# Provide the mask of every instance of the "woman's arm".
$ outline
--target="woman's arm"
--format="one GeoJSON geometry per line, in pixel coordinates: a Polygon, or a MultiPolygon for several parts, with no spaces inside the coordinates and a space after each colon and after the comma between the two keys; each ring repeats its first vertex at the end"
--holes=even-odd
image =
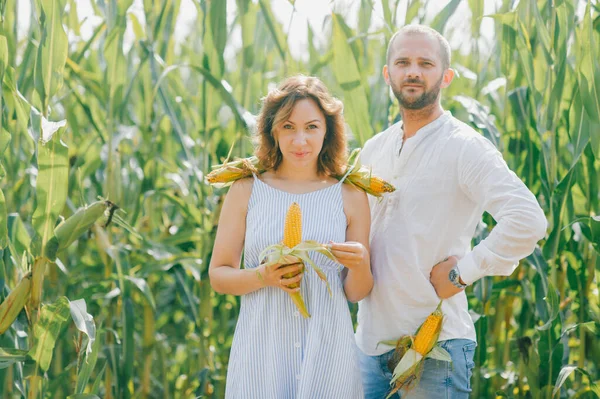
{"type": "Polygon", "coordinates": [[[332,243],[331,248],[333,253],[337,258],[346,268],[343,272],[345,274],[344,287],[347,299],[352,302],[357,302],[367,296],[370,292],[373,286],[373,277],[371,271],[369,250],[370,216],[368,201],[365,193],[353,187],[344,184],[343,189],[344,209],[348,222],[346,233],[346,243],[332,243]]]}
{"type": "Polygon", "coordinates": [[[302,274],[298,274],[302,266],[297,264],[277,268],[278,264],[271,267],[260,266],[255,269],[240,269],[241,256],[243,248],[246,228],[246,215],[253,182],[251,178],[234,182],[225,198],[221,212],[211,260],[209,267],[209,276],[212,289],[221,294],[244,295],[268,286],[276,286],[288,292],[294,292],[300,290],[286,287],[301,280],[302,274]],[[283,278],[284,273],[293,273],[295,277],[283,278]]]}

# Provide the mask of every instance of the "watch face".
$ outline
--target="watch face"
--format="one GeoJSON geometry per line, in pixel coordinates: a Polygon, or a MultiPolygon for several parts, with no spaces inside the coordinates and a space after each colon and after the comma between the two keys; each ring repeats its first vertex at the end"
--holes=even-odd
{"type": "Polygon", "coordinates": [[[454,282],[457,281],[459,276],[457,270],[455,269],[451,269],[449,273],[449,280],[454,282]]]}

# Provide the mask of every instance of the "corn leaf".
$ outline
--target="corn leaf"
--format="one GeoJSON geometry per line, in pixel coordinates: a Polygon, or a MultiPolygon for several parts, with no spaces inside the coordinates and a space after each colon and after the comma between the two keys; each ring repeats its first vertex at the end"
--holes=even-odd
{"type": "Polygon", "coordinates": [[[600,398],[600,388],[593,380],[593,378],[586,370],[576,366],[569,365],[562,368],[556,381],[552,394],[553,396],[557,394],[564,383],[571,374],[576,371],[587,377],[589,381],[591,391],[595,393],[600,398]]]}
{"type": "Polygon", "coordinates": [[[544,331],[548,329],[552,326],[552,322],[556,319],[559,313],[559,300],[558,295],[554,287],[551,282],[548,282],[548,289],[546,295],[544,299],[547,304],[549,312],[549,317],[547,321],[542,326],[536,327],[539,331],[544,331]]]}
{"type": "Polygon", "coordinates": [[[63,83],[63,72],[67,56],[68,46],[67,37],[61,21],[62,7],[60,0],[41,0],[41,14],[40,18],[42,30],[42,35],[36,59],[35,73],[35,88],[41,100],[42,106],[41,110],[44,115],[47,115],[50,98],[54,96],[63,83]]]}
{"type": "Polygon", "coordinates": [[[11,366],[16,363],[25,361],[27,357],[27,351],[18,349],[10,348],[0,348],[0,369],[4,369],[11,366]]]}
{"type": "Polygon", "coordinates": [[[87,311],[87,305],[84,299],[80,299],[73,301],[69,301],[70,311],[71,316],[78,330],[85,334],[88,338],[86,348],[86,356],[89,357],[92,351],[93,346],[96,339],[96,327],[92,316],[87,311]]]}
{"type": "Polygon", "coordinates": [[[225,69],[225,64],[224,57],[225,47],[228,35],[227,32],[227,1],[212,1],[208,3],[209,11],[208,28],[205,32],[205,48],[209,50],[209,62],[211,67],[211,71],[217,76],[222,77],[225,69]],[[206,40],[211,40],[207,44],[206,40]]]}
{"type": "Polygon", "coordinates": [[[33,334],[34,343],[28,354],[39,366],[44,371],[48,370],[52,359],[53,351],[64,322],[69,318],[70,313],[69,306],[69,300],[65,297],[60,297],[55,303],[43,305],[40,313],[38,322],[34,325],[33,334]]]}
{"type": "Polygon", "coordinates": [[[60,139],[64,130],[64,125],[55,131],[47,130],[42,130],[42,135],[49,140],[45,142],[40,141],[38,145],[38,174],[36,182],[36,194],[37,206],[33,215],[32,222],[36,235],[32,249],[35,256],[45,256],[45,246],[54,235],[54,227],[60,213],[64,207],[66,202],[68,182],[68,149],[60,139]]]}
{"type": "Polygon", "coordinates": [[[343,21],[342,17],[338,14],[333,14],[333,46],[334,50],[333,63],[333,69],[336,80],[344,92],[344,105],[346,122],[350,125],[353,135],[361,148],[365,141],[373,135],[369,113],[368,100],[368,94],[364,88],[359,70],[357,61],[348,42],[349,38],[342,27],[343,21]]]}
{"type": "Polygon", "coordinates": [[[126,279],[132,282],[134,286],[138,288],[147,300],[153,311],[156,311],[156,306],[155,301],[149,286],[145,279],[130,276],[126,276],[126,279]]]}
{"type": "Polygon", "coordinates": [[[272,12],[269,2],[263,0],[259,0],[259,4],[266,23],[267,27],[270,32],[278,50],[278,51],[281,58],[285,63],[287,51],[287,44],[286,40],[285,35],[280,26],[277,22],[272,12]]]}
{"type": "Polygon", "coordinates": [[[17,264],[19,265],[27,261],[27,257],[23,255],[30,251],[31,238],[26,228],[18,213],[13,213],[8,215],[7,222],[9,240],[8,245],[10,251],[10,255],[15,259],[17,264]]]}
{"type": "Polygon", "coordinates": [[[433,21],[431,22],[430,26],[434,29],[443,34],[446,24],[452,15],[453,15],[461,1],[462,0],[451,0],[435,17],[433,21]]]}
{"type": "Polygon", "coordinates": [[[590,3],[588,2],[584,15],[582,27],[577,32],[577,41],[579,45],[578,60],[578,80],[582,95],[582,101],[589,118],[595,122],[600,123],[600,67],[597,62],[600,56],[592,27],[590,7],[590,3]]]}
{"type": "Polygon", "coordinates": [[[8,233],[7,216],[6,201],[3,193],[0,188],[0,250],[4,249],[8,244],[8,233]]]}

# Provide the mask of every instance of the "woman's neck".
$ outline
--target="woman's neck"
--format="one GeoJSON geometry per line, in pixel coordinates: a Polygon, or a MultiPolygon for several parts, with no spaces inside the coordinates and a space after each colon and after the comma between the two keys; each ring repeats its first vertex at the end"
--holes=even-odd
{"type": "Polygon", "coordinates": [[[295,168],[289,165],[282,163],[277,169],[272,171],[274,177],[281,180],[294,181],[313,181],[322,180],[325,176],[318,174],[316,164],[314,168],[295,168]]]}

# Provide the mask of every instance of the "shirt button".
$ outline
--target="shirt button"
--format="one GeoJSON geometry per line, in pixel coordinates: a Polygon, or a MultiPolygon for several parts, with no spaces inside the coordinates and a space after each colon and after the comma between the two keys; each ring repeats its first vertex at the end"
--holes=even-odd
{"type": "Polygon", "coordinates": [[[300,348],[300,346],[301,346],[299,342],[296,342],[295,345],[296,348],[300,348]]]}

